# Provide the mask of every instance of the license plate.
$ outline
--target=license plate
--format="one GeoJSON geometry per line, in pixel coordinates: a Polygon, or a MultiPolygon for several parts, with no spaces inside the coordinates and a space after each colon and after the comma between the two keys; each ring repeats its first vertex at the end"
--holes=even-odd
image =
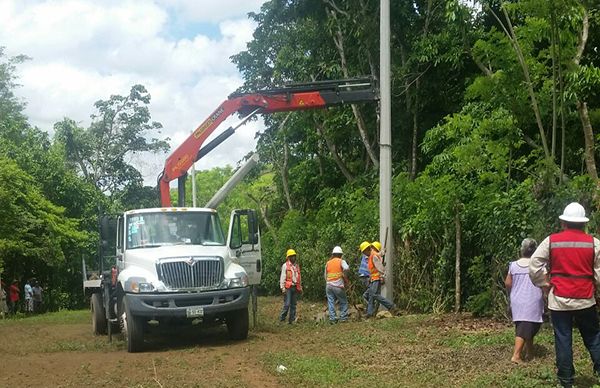
{"type": "Polygon", "coordinates": [[[204,313],[204,311],[203,307],[189,307],[187,308],[186,309],[186,315],[188,318],[192,318],[203,317],[204,313]]]}

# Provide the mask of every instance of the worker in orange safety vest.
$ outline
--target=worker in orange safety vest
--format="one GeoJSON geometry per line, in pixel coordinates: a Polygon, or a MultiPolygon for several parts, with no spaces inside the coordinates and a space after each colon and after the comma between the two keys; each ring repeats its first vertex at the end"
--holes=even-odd
{"type": "Polygon", "coordinates": [[[346,271],[350,268],[346,261],[342,259],[343,252],[341,246],[337,246],[333,248],[331,259],[326,264],[325,269],[326,293],[330,323],[337,323],[338,320],[335,308],[335,302],[338,301],[340,305],[340,315],[339,320],[343,322],[347,321],[348,317],[348,301],[345,290],[345,286],[348,282],[346,271]]]}
{"type": "Polygon", "coordinates": [[[379,253],[381,249],[381,242],[376,241],[371,244],[371,249],[369,253],[368,266],[370,273],[370,283],[363,297],[368,300],[367,307],[367,319],[375,314],[375,301],[377,301],[393,314],[396,313],[395,305],[390,301],[381,295],[381,284],[385,277],[385,268],[379,253]]]}
{"type": "Polygon", "coordinates": [[[288,249],[286,253],[286,262],[281,266],[280,284],[280,288],[284,297],[283,300],[283,306],[279,318],[280,322],[284,322],[288,315],[288,323],[291,324],[296,321],[296,312],[297,298],[298,294],[302,292],[301,277],[300,268],[296,261],[297,257],[296,251],[293,249],[288,249]]]}

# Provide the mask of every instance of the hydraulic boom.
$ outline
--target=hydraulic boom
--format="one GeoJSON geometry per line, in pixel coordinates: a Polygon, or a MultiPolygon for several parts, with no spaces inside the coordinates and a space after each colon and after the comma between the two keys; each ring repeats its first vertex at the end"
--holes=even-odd
{"type": "Polygon", "coordinates": [[[378,91],[371,77],[330,81],[321,81],[299,84],[288,84],[281,88],[260,91],[253,93],[235,93],[231,95],[201,124],[194,131],[167,159],[163,171],[158,178],[161,202],[162,207],[171,207],[169,184],[173,180],[178,178],[179,206],[184,206],[185,196],[185,180],[187,172],[194,162],[200,159],[234,133],[236,129],[257,114],[268,114],[278,112],[323,108],[341,104],[374,101],[379,99],[378,91]],[[227,129],[204,147],[200,148],[204,142],[224,120],[235,113],[240,113],[245,118],[235,126],[227,129]]]}

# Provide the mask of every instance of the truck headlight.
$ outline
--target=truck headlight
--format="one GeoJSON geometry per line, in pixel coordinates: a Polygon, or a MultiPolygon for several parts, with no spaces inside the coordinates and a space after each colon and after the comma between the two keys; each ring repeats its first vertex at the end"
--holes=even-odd
{"type": "Polygon", "coordinates": [[[229,288],[236,288],[247,287],[248,285],[248,277],[246,273],[236,273],[234,278],[230,278],[229,281],[229,288]]]}
{"type": "Polygon", "coordinates": [[[125,283],[125,291],[128,292],[138,293],[143,292],[150,292],[154,291],[155,287],[144,278],[138,277],[128,279],[125,283]]]}

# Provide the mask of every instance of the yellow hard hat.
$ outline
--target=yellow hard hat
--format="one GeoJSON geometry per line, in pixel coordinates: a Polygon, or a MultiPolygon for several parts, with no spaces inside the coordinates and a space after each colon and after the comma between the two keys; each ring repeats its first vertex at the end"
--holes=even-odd
{"type": "Polygon", "coordinates": [[[296,255],[296,251],[293,249],[288,249],[286,253],[286,257],[294,256],[296,255]]]}
{"type": "Polygon", "coordinates": [[[362,252],[366,249],[372,244],[367,241],[365,241],[361,243],[359,247],[360,251],[362,252]]]}
{"type": "Polygon", "coordinates": [[[380,251],[382,246],[381,247],[381,243],[379,241],[375,241],[370,245],[372,246],[378,251],[380,251]]]}

